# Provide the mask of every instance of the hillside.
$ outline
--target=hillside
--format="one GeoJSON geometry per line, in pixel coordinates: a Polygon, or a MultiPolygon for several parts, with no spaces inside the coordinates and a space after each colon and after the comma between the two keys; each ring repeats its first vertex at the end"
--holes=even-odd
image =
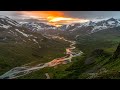
{"type": "Polygon", "coordinates": [[[52,80],[53,79],[120,79],[120,72],[119,74],[120,68],[120,56],[119,58],[120,52],[119,45],[120,41],[119,36],[120,38],[120,27],[116,27],[114,28],[106,29],[96,32],[82,36],[77,37],[76,42],[77,40],[77,44],[76,45],[78,49],[84,52],[85,53],[81,56],[79,56],[77,57],[72,59],[73,62],[65,65],[61,65],[54,67],[49,68],[45,68],[41,70],[39,70],[28,75],[19,78],[22,79],[27,79],[25,78],[34,79],[32,78],[40,79],[46,79],[45,73],[48,73],[52,80]]]}
{"type": "Polygon", "coordinates": [[[2,74],[11,69],[12,68],[26,64],[31,63],[33,63],[33,65],[39,62],[40,63],[49,61],[57,57],[60,57],[64,55],[65,49],[69,44],[68,43],[61,40],[57,40],[50,39],[46,37],[45,37],[41,34],[36,32],[32,32],[27,28],[22,26],[21,24],[14,20],[9,18],[9,17],[4,16],[0,16],[0,46],[1,50],[0,55],[0,74],[2,74]]]}
{"type": "Polygon", "coordinates": [[[77,39],[78,43],[77,42],[77,47],[81,49],[79,50],[81,50],[87,53],[90,52],[95,49],[100,48],[108,50],[112,52],[113,52],[115,47],[117,47],[117,45],[120,41],[119,36],[120,38],[120,27],[115,27],[117,28],[105,29],[101,31],[96,32],[91,34],[86,35],[82,37],[78,37],[77,39]]]}
{"type": "Polygon", "coordinates": [[[83,55],[79,57],[73,58],[73,62],[68,64],[56,66],[57,67],[46,68],[36,71],[24,76],[19,78],[20,79],[46,79],[45,73],[48,73],[50,77],[50,79],[120,79],[120,58],[118,57],[113,59],[114,55],[119,56],[120,54],[120,50],[119,48],[120,44],[117,49],[116,47],[116,49],[111,55],[110,53],[105,51],[102,49],[97,49],[93,51],[92,52],[90,55],[83,54],[83,55]]]}

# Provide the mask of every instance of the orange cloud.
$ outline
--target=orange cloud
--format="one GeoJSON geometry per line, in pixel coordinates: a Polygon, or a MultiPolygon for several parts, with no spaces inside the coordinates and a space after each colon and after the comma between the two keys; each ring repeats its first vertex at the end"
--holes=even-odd
{"type": "Polygon", "coordinates": [[[64,15],[64,13],[59,11],[21,11],[22,14],[35,16],[42,17],[46,17],[46,18],[50,16],[57,17],[65,16],[64,15]]]}
{"type": "Polygon", "coordinates": [[[80,22],[84,22],[88,21],[88,20],[76,18],[69,17],[65,15],[62,11],[21,11],[20,13],[24,14],[22,15],[27,15],[27,16],[40,19],[41,18],[43,18],[47,20],[49,24],[57,26],[60,26],[62,24],[59,22],[63,22],[63,24],[66,24],[80,22]]]}

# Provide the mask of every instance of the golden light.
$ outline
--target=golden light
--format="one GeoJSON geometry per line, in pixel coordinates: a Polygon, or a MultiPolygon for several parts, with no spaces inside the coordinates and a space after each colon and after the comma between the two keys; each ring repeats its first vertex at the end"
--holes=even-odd
{"type": "Polygon", "coordinates": [[[72,20],[72,18],[59,17],[51,17],[53,18],[49,17],[47,18],[50,19],[49,22],[56,22],[64,20],[72,20]]]}
{"type": "Polygon", "coordinates": [[[78,23],[81,23],[89,21],[89,20],[77,18],[72,18],[66,15],[61,11],[23,11],[19,12],[21,13],[28,16],[29,17],[38,18],[40,21],[40,18],[43,18],[48,22],[46,23],[59,27],[57,26],[61,26],[63,24],[78,23]]]}

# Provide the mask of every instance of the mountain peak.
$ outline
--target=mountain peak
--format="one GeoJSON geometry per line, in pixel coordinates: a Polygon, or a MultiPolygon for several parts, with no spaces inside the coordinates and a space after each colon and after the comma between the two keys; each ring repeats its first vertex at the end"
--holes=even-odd
{"type": "Polygon", "coordinates": [[[112,17],[113,18],[110,18],[106,21],[115,21],[116,19],[112,17]]]}

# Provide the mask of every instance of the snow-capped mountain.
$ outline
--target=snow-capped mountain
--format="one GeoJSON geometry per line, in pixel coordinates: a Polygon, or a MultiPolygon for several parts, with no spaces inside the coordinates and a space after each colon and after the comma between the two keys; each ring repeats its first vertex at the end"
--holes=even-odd
{"type": "Polygon", "coordinates": [[[40,43],[41,41],[41,39],[42,41],[45,37],[40,34],[33,32],[31,32],[28,28],[21,26],[23,25],[18,22],[14,20],[9,18],[9,17],[4,16],[0,16],[0,42],[4,42],[9,43],[7,42],[11,43],[10,42],[17,44],[15,43],[27,43],[27,44],[29,43],[38,45],[39,47],[40,48],[39,42],[40,43]]]}
{"type": "Polygon", "coordinates": [[[14,20],[13,20],[8,17],[0,15],[0,28],[3,28],[8,29],[14,27],[21,27],[21,24],[20,24],[14,20]]]}
{"type": "Polygon", "coordinates": [[[32,31],[38,31],[45,30],[48,29],[46,30],[52,29],[56,29],[56,27],[51,25],[43,24],[45,23],[35,22],[26,22],[21,24],[23,25],[23,26],[30,29],[32,31]]]}
{"type": "MultiPolygon", "coordinates": [[[[68,36],[69,34],[77,36],[78,35],[84,34],[88,34],[96,32],[102,30],[111,28],[118,27],[120,26],[120,19],[111,18],[99,21],[91,21],[84,23],[75,23],[64,25],[60,26],[62,27],[56,27],[51,25],[45,24],[47,23],[42,23],[38,20],[34,19],[35,20],[31,19],[24,20],[18,21],[16,21],[5,16],[0,16],[0,32],[2,33],[0,33],[2,37],[0,38],[4,40],[5,40],[10,37],[12,37],[13,40],[17,39],[18,40],[22,40],[23,42],[23,38],[25,42],[25,38],[30,39],[28,40],[32,39],[30,38],[35,39],[33,33],[37,32],[35,31],[54,30],[55,31],[59,30],[63,31],[67,31],[68,36]],[[4,35],[4,39],[3,37],[4,35]]],[[[34,41],[35,43],[35,40],[31,40],[34,41]]],[[[42,38],[42,35],[41,36],[42,38]]]]}
{"type": "Polygon", "coordinates": [[[55,30],[58,28],[52,25],[46,24],[48,23],[43,23],[43,22],[37,19],[34,19],[30,18],[28,19],[18,20],[21,25],[22,23],[22,27],[23,26],[31,30],[31,31],[35,31],[48,30],[50,29],[55,30]]]}
{"type": "Polygon", "coordinates": [[[23,26],[31,30],[31,31],[35,31],[48,30],[57,30],[68,31],[72,32],[77,30],[90,27],[89,33],[93,33],[104,29],[117,27],[120,26],[120,19],[110,18],[108,19],[102,19],[101,21],[97,20],[99,21],[91,21],[83,23],[75,23],[63,25],[59,27],[54,27],[56,26],[49,25],[45,23],[43,23],[40,21],[36,19],[27,19],[20,21],[20,25],[21,23],[22,25],[23,26]]]}
{"type": "Polygon", "coordinates": [[[100,21],[91,21],[83,23],[79,23],[75,24],[64,25],[58,28],[61,30],[75,31],[80,29],[84,27],[84,28],[89,27],[93,28],[92,29],[91,31],[90,29],[91,33],[96,32],[100,30],[107,29],[108,28],[112,28],[120,26],[120,19],[110,18],[109,19],[100,21]]]}

